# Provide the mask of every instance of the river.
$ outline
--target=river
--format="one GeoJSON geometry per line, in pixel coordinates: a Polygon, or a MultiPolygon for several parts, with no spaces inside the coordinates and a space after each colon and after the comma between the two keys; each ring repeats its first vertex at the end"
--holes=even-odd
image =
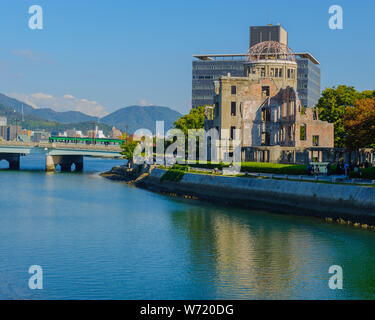
{"type": "Polygon", "coordinates": [[[102,178],[97,174],[121,163],[121,161],[105,159],[85,159],[84,173],[62,173],[48,174],[44,172],[44,159],[30,156],[21,159],[21,171],[6,171],[7,162],[0,161],[0,299],[373,299],[375,295],[375,233],[346,226],[326,223],[316,219],[231,208],[193,200],[168,197],[102,178]],[[331,275],[327,271],[331,265],[340,265],[343,269],[343,290],[331,290],[327,284],[331,275]],[[28,284],[30,275],[27,271],[32,264],[43,268],[43,290],[30,290],[28,284]]]}

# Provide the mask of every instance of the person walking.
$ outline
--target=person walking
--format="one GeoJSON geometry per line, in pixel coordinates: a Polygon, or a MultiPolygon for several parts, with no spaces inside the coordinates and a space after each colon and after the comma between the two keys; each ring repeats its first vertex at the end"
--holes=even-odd
{"type": "Polygon", "coordinates": [[[350,168],[350,167],[349,163],[346,162],[344,166],[344,171],[346,178],[349,178],[350,168]]]}

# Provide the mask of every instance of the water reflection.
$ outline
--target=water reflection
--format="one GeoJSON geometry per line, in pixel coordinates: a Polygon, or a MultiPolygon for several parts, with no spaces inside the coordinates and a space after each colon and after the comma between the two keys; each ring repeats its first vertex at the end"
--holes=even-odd
{"type": "Polygon", "coordinates": [[[366,279],[373,279],[369,274],[374,275],[375,260],[373,246],[367,246],[367,251],[360,240],[374,244],[375,234],[340,226],[326,224],[318,220],[279,216],[273,214],[240,210],[230,210],[218,207],[211,207],[205,204],[201,207],[196,206],[185,211],[174,211],[171,217],[177,230],[184,230],[184,237],[189,241],[190,247],[188,253],[191,263],[198,269],[202,266],[209,267],[212,271],[211,278],[200,278],[202,282],[209,282],[216,287],[217,297],[240,299],[317,299],[346,298],[355,295],[362,298],[371,299],[375,291],[373,280],[364,287],[364,281],[358,273],[361,268],[361,261],[366,261],[370,267],[367,271],[366,279]],[[333,291],[328,288],[328,267],[334,264],[341,264],[346,272],[345,282],[347,290],[333,291]],[[361,255],[352,252],[353,246],[361,248],[361,255]]]}
{"type": "Polygon", "coordinates": [[[83,174],[67,173],[45,174],[43,161],[31,158],[21,164],[21,172],[0,170],[0,180],[3,187],[0,194],[0,298],[87,299],[295,299],[359,298],[373,299],[375,295],[375,233],[344,226],[325,223],[319,220],[223,207],[197,201],[171,198],[100,178],[95,172],[108,170],[115,162],[106,160],[85,159],[85,170],[83,174]],[[28,266],[39,263],[46,271],[45,290],[38,292],[28,290],[28,266]],[[344,291],[333,291],[328,288],[329,267],[335,264],[342,265],[344,272],[344,291]]]}

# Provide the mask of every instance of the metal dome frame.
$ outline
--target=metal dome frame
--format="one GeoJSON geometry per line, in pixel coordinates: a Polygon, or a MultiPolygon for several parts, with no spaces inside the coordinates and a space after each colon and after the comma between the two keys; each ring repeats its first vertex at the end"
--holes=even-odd
{"type": "Polygon", "coordinates": [[[296,62],[295,54],[291,48],[286,45],[276,41],[266,41],[257,44],[250,48],[247,57],[247,62],[253,62],[265,60],[278,60],[296,62]]]}

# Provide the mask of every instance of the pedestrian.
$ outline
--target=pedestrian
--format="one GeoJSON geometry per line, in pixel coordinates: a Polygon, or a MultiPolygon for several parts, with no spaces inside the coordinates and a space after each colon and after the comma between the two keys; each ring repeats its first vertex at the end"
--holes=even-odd
{"type": "Polygon", "coordinates": [[[349,163],[346,162],[344,166],[344,170],[345,176],[348,178],[349,177],[350,167],[349,163]]]}

